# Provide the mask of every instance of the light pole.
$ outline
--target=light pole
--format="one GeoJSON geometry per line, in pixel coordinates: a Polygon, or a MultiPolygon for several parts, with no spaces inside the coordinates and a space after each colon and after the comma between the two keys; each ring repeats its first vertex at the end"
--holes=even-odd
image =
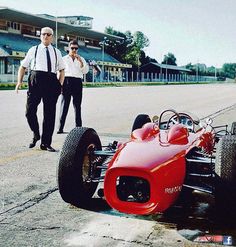
{"type": "Polygon", "coordinates": [[[55,36],[56,42],[56,48],[57,48],[58,34],[58,28],[57,15],[56,16],[56,38],[55,36]]]}
{"type": "Polygon", "coordinates": [[[198,58],[196,65],[196,81],[199,82],[199,71],[200,73],[199,68],[199,60],[198,58]]]}
{"type": "Polygon", "coordinates": [[[162,64],[160,64],[160,81],[162,81],[162,64]]]}
{"type": "Polygon", "coordinates": [[[106,42],[108,41],[107,37],[104,37],[102,41],[98,43],[102,46],[102,68],[101,79],[104,79],[104,73],[105,75],[104,70],[104,56],[105,50],[104,52],[105,48],[105,45],[107,45],[106,42]]]}
{"type": "Polygon", "coordinates": [[[167,76],[168,78],[167,65],[167,59],[168,59],[166,55],[166,83],[167,81],[168,83],[168,79],[167,76]]]}
{"type": "Polygon", "coordinates": [[[55,27],[55,46],[57,49],[58,43],[57,45],[58,41],[58,16],[57,9],[54,15],[55,27]]]}
{"type": "Polygon", "coordinates": [[[140,73],[140,63],[139,59],[140,57],[140,53],[138,53],[137,56],[137,62],[138,70],[138,74],[137,81],[139,81],[139,77],[141,82],[140,73]]]}
{"type": "Polygon", "coordinates": [[[102,79],[104,79],[104,40],[102,43],[102,79]]]}
{"type": "MultiPolygon", "coordinates": [[[[161,60],[160,66],[160,81],[162,81],[162,62],[161,60]]],[[[161,58],[162,60],[162,52],[161,54],[161,58]]]]}
{"type": "Polygon", "coordinates": [[[196,80],[198,83],[198,62],[196,65],[196,80]]]}
{"type": "Polygon", "coordinates": [[[168,77],[167,68],[167,61],[166,63],[166,82],[168,82],[168,80],[167,75],[168,77]]]}

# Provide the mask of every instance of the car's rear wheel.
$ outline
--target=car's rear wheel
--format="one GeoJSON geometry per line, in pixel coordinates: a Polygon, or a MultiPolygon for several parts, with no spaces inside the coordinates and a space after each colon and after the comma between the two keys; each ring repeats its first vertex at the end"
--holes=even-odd
{"type": "Polygon", "coordinates": [[[137,129],[142,128],[143,125],[149,122],[151,122],[151,120],[149,116],[150,115],[144,114],[139,114],[135,119],[132,127],[132,131],[136,130],[137,129]]]}
{"type": "Polygon", "coordinates": [[[215,170],[217,175],[224,180],[229,182],[236,183],[236,136],[232,135],[227,135],[223,137],[222,137],[218,144],[216,152],[216,159],[215,170]]]}
{"type": "Polygon", "coordinates": [[[224,209],[229,207],[235,205],[236,201],[236,144],[236,135],[226,135],[221,138],[217,146],[216,155],[215,169],[216,175],[215,198],[216,203],[217,207],[224,208],[224,209]]]}
{"type": "Polygon", "coordinates": [[[96,168],[98,162],[98,158],[90,154],[94,150],[101,150],[101,143],[96,131],[90,128],[80,127],[76,127],[70,132],[66,138],[60,155],[59,164],[57,172],[58,184],[59,191],[63,200],[76,206],[82,207],[86,205],[92,197],[98,185],[98,182],[93,182],[91,178],[99,177],[101,173],[101,170],[96,168]]]}
{"type": "Polygon", "coordinates": [[[231,135],[236,135],[236,122],[233,122],[231,126],[231,135]]]}

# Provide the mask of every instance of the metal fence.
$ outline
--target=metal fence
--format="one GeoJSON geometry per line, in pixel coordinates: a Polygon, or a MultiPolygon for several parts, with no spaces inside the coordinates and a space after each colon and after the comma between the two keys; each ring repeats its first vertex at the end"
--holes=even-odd
{"type": "Polygon", "coordinates": [[[131,71],[120,72],[119,74],[112,74],[108,71],[105,71],[103,76],[101,72],[99,75],[92,75],[91,78],[87,78],[86,80],[88,81],[95,82],[201,82],[214,81],[218,79],[214,76],[203,76],[199,75],[177,74],[167,74],[143,72],[131,71]]]}
{"type": "MultiPolygon", "coordinates": [[[[84,77],[84,81],[97,83],[95,82],[199,82],[216,81],[217,77],[211,76],[192,75],[182,74],[160,73],[155,73],[131,71],[121,71],[114,73],[105,70],[104,73],[95,74],[93,69],[84,77]]],[[[7,74],[0,74],[0,83],[13,83],[17,82],[17,78],[18,66],[12,66],[11,73],[7,74]]],[[[27,74],[24,78],[25,82],[27,79],[27,74]]]]}

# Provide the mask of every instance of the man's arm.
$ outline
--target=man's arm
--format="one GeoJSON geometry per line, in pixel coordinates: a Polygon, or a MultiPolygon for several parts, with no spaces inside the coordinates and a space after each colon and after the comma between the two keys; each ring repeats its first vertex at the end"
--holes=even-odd
{"type": "Polygon", "coordinates": [[[18,91],[21,87],[23,83],[23,76],[24,78],[26,68],[22,66],[20,66],[18,72],[18,78],[17,83],[15,88],[16,92],[17,94],[18,92],[18,91]]]}
{"type": "Polygon", "coordinates": [[[82,73],[85,74],[87,74],[89,70],[89,67],[84,58],[80,57],[77,53],[76,56],[76,57],[78,61],[79,61],[81,65],[80,65],[82,73]]]}
{"type": "Polygon", "coordinates": [[[61,69],[58,73],[58,79],[61,84],[62,86],[64,81],[65,76],[65,72],[63,68],[62,71],[61,69]]]}

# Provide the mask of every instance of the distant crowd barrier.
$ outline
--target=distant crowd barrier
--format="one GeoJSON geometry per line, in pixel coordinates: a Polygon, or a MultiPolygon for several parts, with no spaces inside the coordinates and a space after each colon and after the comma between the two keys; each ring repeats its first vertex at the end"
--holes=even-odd
{"type": "MultiPolygon", "coordinates": [[[[128,71],[118,74],[113,74],[110,72],[106,71],[102,77],[101,75],[95,76],[91,76],[91,74],[84,78],[84,82],[98,83],[101,82],[163,82],[161,83],[170,82],[209,82],[216,81],[218,78],[214,76],[191,75],[183,74],[163,74],[151,73],[128,71]]],[[[16,73],[14,74],[0,74],[0,83],[16,83],[17,81],[17,75],[16,73]]],[[[27,75],[25,75],[24,80],[24,82],[27,82],[27,75]]]]}
{"type": "Polygon", "coordinates": [[[119,74],[113,74],[109,71],[105,71],[103,76],[101,73],[97,76],[91,76],[92,80],[88,80],[86,81],[97,82],[149,82],[198,82],[202,82],[213,81],[217,80],[217,77],[213,76],[192,75],[184,74],[159,73],[142,72],[130,71],[122,72],[119,74]]]}

